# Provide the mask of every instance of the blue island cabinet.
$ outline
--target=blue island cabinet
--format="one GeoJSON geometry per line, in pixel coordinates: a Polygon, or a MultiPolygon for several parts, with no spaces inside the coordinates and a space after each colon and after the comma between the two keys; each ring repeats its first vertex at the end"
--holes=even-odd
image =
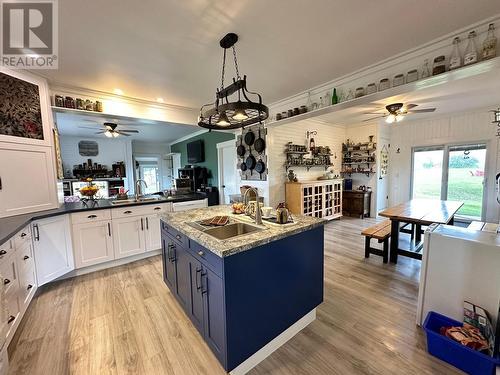
{"type": "Polygon", "coordinates": [[[323,227],[321,226],[238,253],[221,258],[162,221],[163,273],[164,281],[227,372],[232,370],[320,304],[323,300],[323,227]]]}

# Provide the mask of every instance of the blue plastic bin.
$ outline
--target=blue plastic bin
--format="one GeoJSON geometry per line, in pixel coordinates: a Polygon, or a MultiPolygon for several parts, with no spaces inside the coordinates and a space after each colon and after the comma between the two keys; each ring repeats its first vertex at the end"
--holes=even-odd
{"type": "Polygon", "coordinates": [[[454,320],[435,312],[431,311],[427,316],[423,326],[427,337],[427,348],[429,353],[438,358],[450,364],[471,375],[491,375],[495,373],[496,366],[500,365],[500,359],[491,357],[462,345],[459,343],[445,336],[440,334],[441,327],[462,326],[463,323],[454,320]]]}

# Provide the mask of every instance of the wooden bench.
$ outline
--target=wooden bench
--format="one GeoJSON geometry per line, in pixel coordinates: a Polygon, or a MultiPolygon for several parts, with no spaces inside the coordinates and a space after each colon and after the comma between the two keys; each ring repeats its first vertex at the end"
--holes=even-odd
{"type": "Polygon", "coordinates": [[[370,254],[378,255],[383,257],[383,262],[386,263],[388,262],[389,250],[389,240],[391,233],[391,220],[383,220],[385,221],[376,224],[363,230],[361,233],[365,238],[365,258],[369,258],[370,254]],[[371,247],[370,242],[372,238],[378,240],[378,243],[383,243],[383,250],[371,247]]]}

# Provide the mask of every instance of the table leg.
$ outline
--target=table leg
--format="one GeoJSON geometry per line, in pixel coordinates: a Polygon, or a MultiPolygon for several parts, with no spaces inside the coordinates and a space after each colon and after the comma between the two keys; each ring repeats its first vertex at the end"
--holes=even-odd
{"type": "Polygon", "coordinates": [[[419,244],[421,241],[421,224],[415,224],[415,245],[419,244]]]}
{"type": "Polygon", "coordinates": [[[399,227],[400,223],[399,220],[391,219],[391,233],[390,254],[390,261],[393,263],[397,263],[399,247],[399,232],[400,228],[399,227]]]}

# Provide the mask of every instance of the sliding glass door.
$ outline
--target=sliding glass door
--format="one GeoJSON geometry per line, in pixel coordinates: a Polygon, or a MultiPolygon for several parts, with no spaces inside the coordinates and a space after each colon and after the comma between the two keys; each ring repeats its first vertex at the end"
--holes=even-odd
{"type": "Polygon", "coordinates": [[[412,182],[412,197],[417,198],[451,200],[462,201],[464,204],[456,215],[465,219],[481,219],[483,215],[484,182],[486,158],[486,144],[464,144],[462,145],[447,145],[428,148],[422,147],[413,149],[412,182]]]}

